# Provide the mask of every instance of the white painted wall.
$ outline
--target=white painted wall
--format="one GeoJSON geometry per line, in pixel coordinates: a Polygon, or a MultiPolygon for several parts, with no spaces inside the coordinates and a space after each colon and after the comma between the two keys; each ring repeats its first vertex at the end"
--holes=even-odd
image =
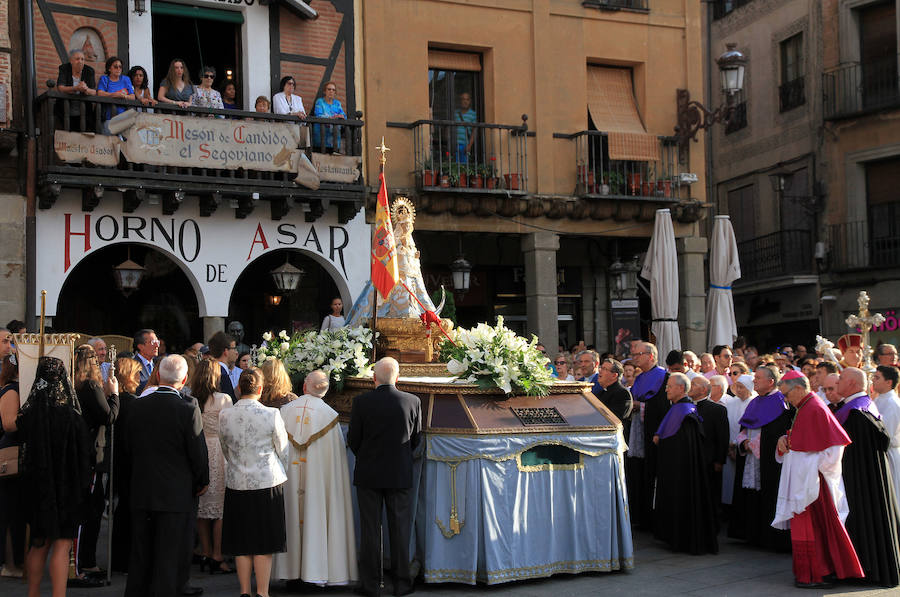
{"type": "MultiPolygon", "coordinates": [[[[271,97],[270,81],[269,22],[269,6],[264,6],[255,1],[251,7],[243,3],[235,4],[219,0],[167,0],[178,3],[227,10],[237,10],[243,14],[244,21],[241,32],[243,60],[241,67],[243,72],[242,93],[246,109],[252,110],[255,98],[260,95],[271,97]]],[[[129,9],[129,65],[141,65],[147,70],[149,78],[157,85],[152,91],[155,97],[159,82],[153,74],[153,57],[151,17],[151,0],[147,0],[147,12],[139,16],[129,9]]]]}

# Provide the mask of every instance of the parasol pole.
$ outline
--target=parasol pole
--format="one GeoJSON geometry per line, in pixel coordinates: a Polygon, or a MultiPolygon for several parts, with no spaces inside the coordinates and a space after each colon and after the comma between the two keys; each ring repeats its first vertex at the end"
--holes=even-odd
{"type": "Polygon", "coordinates": [[[41,290],[41,297],[40,321],[39,330],[39,349],[38,354],[39,358],[44,357],[45,345],[44,335],[45,323],[46,295],[47,294],[46,290],[41,290]]]}
{"type": "MultiPolygon", "coordinates": [[[[109,444],[110,452],[108,482],[107,517],[108,534],[107,547],[107,560],[106,583],[107,587],[111,585],[112,566],[112,543],[114,519],[114,499],[115,495],[114,482],[115,422],[110,427],[110,439],[109,444]]],[[[107,358],[111,365],[109,370],[108,377],[116,374],[115,366],[117,351],[115,345],[110,344],[107,353],[107,358]]]]}

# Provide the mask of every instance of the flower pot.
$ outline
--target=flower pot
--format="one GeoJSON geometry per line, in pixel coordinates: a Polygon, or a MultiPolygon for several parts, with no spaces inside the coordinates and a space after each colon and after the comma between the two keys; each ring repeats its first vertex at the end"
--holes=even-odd
{"type": "Polygon", "coordinates": [[[653,182],[646,181],[641,183],[641,196],[648,197],[653,196],[653,182]]]}
{"type": "Polygon", "coordinates": [[[641,189],[641,185],[642,177],[640,173],[630,173],[626,175],[627,184],[629,192],[632,196],[637,195],[639,190],[641,189]]]}
{"type": "Polygon", "coordinates": [[[486,180],[486,187],[489,189],[494,189],[499,188],[499,179],[496,177],[488,177],[486,180]]]}
{"type": "Polygon", "coordinates": [[[444,188],[448,188],[450,186],[449,175],[445,173],[441,173],[440,178],[440,182],[439,186],[444,188]]]}
{"type": "Polygon", "coordinates": [[[423,170],[422,175],[423,186],[428,187],[435,185],[435,178],[433,170],[423,170]]]}
{"type": "Polygon", "coordinates": [[[473,175],[469,177],[469,186],[473,188],[483,188],[483,179],[481,175],[473,175]]]}
{"type": "Polygon", "coordinates": [[[663,180],[657,182],[657,192],[662,196],[668,198],[672,196],[672,180],[663,180]]]}
{"type": "Polygon", "coordinates": [[[467,187],[468,185],[468,180],[467,173],[463,172],[459,172],[459,176],[457,185],[455,186],[462,187],[467,187]]]}
{"type": "Polygon", "coordinates": [[[517,173],[504,174],[506,188],[510,190],[519,190],[519,174],[517,173]]]}

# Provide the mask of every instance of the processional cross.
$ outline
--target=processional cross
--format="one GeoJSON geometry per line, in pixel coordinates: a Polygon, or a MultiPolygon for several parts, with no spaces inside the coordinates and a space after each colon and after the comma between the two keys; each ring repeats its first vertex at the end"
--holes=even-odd
{"type": "Polygon", "coordinates": [[[848,316],[845,322],[851,328],[858,327],[862,334],[862,355],[863,359],[862,368],[869,378],[875,371],[875,367],[872,361],[871,356],[873,351],[869,343],[869,333],[873,326],[878,326],[884,323],[885,319],[881,313],[870,314],[868,307],[870,299],[866,291],[860,291],[857,301],[859,306],[859,313],[848,316]]]}
{"type": "Polygon", "coordinates": [[[380,161],[382,168],[386,163],[386,152],[391,150],[387,147],[386,147],[384,138],[383,136],[380,145],[375,148],[380,151],[381,155],[380,161]]]}

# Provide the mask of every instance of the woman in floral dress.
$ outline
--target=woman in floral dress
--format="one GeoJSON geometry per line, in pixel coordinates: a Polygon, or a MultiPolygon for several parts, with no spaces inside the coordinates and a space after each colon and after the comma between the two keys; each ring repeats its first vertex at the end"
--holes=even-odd
{"type": "Polygon", "coordinates": [[[224,109],[222,98],[219,92],[212,87],[216,74],[215,68],[210,66],[206,66],[202,69],[201,82],[199,87],[194,87],[194,92],[191,97],[190,104],[195,107],[224,109]]]}
{"type": "Polygon", "coordinates": [[[200,567],[208,566],[210,573],[229,573],[234,571],[224,562],[221,548],[222,540],[223,509],[225,488],[224,469],[225,464],[219,438],[218,422],[220,411],[232,407],[230,396],[217,391],[220,381],[220,366],[217,361],[203,360],[197,365],[192,381],[192,395],[196,398],[201,409],[204,434],[208,451],[209,473],[210,481],[208,489],[199,499],[198,518],[198,532],[201,544],[202,554],[205,558],[200,567]]]}

